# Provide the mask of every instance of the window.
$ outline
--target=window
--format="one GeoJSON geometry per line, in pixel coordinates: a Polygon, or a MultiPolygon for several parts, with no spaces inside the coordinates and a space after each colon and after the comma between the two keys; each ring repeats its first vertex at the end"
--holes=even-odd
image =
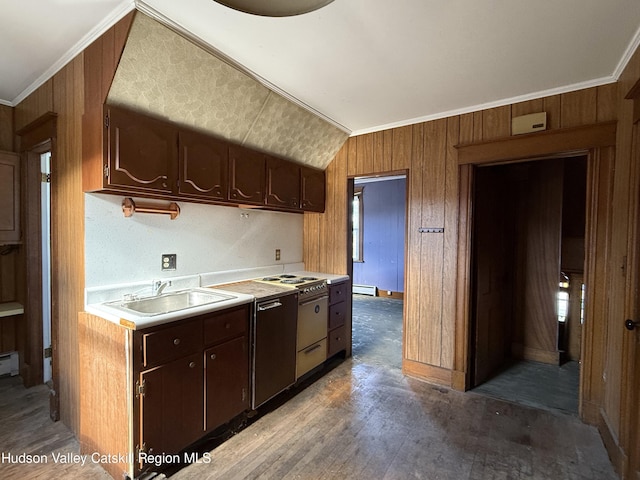
{"type": "Polygon", "coordinates": [[[353,243],[352,258],[354,262],[363,262],[363,191],[364,187],[356,187],[354,189],[354,195],[352,201],[352,235],[353,243]]]}

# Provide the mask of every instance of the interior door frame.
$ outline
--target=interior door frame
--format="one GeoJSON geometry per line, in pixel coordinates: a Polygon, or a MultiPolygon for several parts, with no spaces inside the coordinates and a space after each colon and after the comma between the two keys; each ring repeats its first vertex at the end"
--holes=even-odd
{"type": "MultiPolygon", "coordinates": [[[[600,203],[609,194],[612,183],[616,136],[616,122],[607,123],[549,131],[479,143],[458,146],[459,180],[458,280],[457,287],[455,354],[455,369],[464,380],[463,385],[454,385],[465,390],[471,388],[470,368],[472,364],[471,332],[473,292],[472,277],[472,243],[475,169],[481,165],[493,165],[587,155],[587,227],[585,233],[585,281],[587,288],[600,282],[599,276],[606,256],[596,261],[595,249],[600,241],[600,248],[607,248],[610,235],[610,222],[599,223],[610,216],[610,212],[602,210],[600,203]],[[606,231],[598,231],[603,225],[606,231]],[[605,185],[601,184],[604,177],[605,185]]],[[[583,366],[581,370],[579,407],[581,417],[591,423],[597,422],[597,412],[590,406],[593,342],[596,330],[593,325],[603,321],[596,314],[597,295],[588,295],[585,307],[587,318],[583,331],[582,346],[583,366]]]]}
{"type": "MultiPolygon", "coordinates": [[[[21,374],[27,387],[43,383],[42,274],[41,201],[41,173],[40,154],[51,151],[50,169],[54,172],[56,161],[56,139],[57,115],[49,112],[16,132],[20,141],[20,151],[23,167],[23,223],[24,227],[26,303],[25,308],[25,354],[24,365],[21,358],[21,374]]],[[[52,244],[51,255],[51,333],[52,359],[52,385],[50,389],[50,417],[55,421],[59,420],[59,398],[58,394],[59,370],[56,358],[58,351],[58,329],[57,296],[54,250],[52,244]]],[[[55,184],[51,183],[51,218],[52,228],[55,223],[55,184]]]]}
{"type": "MultiPolygon", "coordinates": [[[[638,322],[640,321],[640,270],[640,164],[640,112],[640,103],[637,103],[638,115],[634,115],[632,154],[631,189],[629,208],[629,216],[636,219],[631,226],[629,239],[630,251],[627,292],[629,319],[638,322]]],[[[628,420],[625,424],[627,432],[629,458],[624,478],[640,480],[640,390],[638,386],[640,382],[640,327],[636,327],[633,331],[627,333],[629,337],[628,348],[628,357],[629,361],[626,374],[627,380],[626,413],[628,420]]]]}
{"type": "MultiPolygon", "coordinates": [[[[406,291],[408,256],[407,242],[409,231],[409,196],[410,174],[409,169],[402,169],[371,174],[355,175],[347,175],[347,195],[346,199],[347,225],[347,274],[351,280],[351,285],[353,288],[353,232],[352,209],[352,200],[355,190],[355,180],[362,178],[379,178],[399,176],[404,176],[406,181],[405,190],[405,207],[404,212],[405,226],[403,234],[404,239],[403,272],[403,302],[402,325],[402,358],[404,363],[406,344],[406,315],[407,303],[404,299],[404,295],[406,291]]],[[[351,322],[351,330],[349,337],[347,352],[347,356],[351,356],[353,322],[351,322]]],[[[352,317],[352,300],[353,292],[349,299],[349,309],[348,316],[352,317]]]]}

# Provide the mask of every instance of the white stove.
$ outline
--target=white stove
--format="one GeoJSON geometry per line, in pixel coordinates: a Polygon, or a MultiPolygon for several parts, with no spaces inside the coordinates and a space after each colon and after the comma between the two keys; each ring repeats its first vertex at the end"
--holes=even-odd
{"type": "Polygon", "coordinates": [[[312,276],[303,276],[291,274],[281,274],[279,275],[269,276],[256,279],[254,281],[270,284],[276,284],[282,286],[286,286],[298,289],[299,293],[300,299],[325,295],[328,293],[327,280],[312,276]]]}
{"type": "Polygon", "coordinates": [[[311,370],[320,365],[326,360],[327,350],[328,291],[327,280],[318,277],[290,274],[281,274],[253,280],[263,283],[269,283],[273,285],[287,286],[298,290],[297,345],[296,368],[296,379],[300,378],[311,370]]]}

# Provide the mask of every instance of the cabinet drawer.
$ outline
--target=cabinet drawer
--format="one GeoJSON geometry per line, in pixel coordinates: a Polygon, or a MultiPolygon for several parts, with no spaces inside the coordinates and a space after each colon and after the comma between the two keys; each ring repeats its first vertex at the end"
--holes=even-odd
{"type": "Polygon", "coordinates": [[[327,357],[327,339],[323,338],[322,340],[302,350],[297,353],[296,370],[296,379],[300,378],[300,377],[325,361],[327,357]]]}
{"type": "Polygon", "coordinates": [[[225,340],[246,334],[248,323],[249,306],[245,306],[218,314],[204,319],[204,339],[205,345],[209,345],[221,342],[225,340]]]}
{"type": "Polygon", "coordinates": [[[340,326],[344,325],[346,313],[346,302],[339,302],[341,303],[334,304],[329,307],[328,329],[331,330],[340,326]]]}
{"type": "Polygon", "coordinates": [[[173,360],[196,352],[202,348],[202,321],[198,319],[148,333],[143,333],[142,338],[142,346],[143,364],[145,367],[173,360]]]}
{"type": "Polygon", "coordinates": [[[347,284],[348,283],[344,282],[339,284],[329,285],[329,304],[331,305],[345,300],[347,293],[347,284]]]}
{"type": "Polygon", "coordinates": [[[347,341],[346,337],[346,333],[344,325],[328,333],[328,351],[327,356],[330,357],[339,352],[346,349],[347,341]]]}

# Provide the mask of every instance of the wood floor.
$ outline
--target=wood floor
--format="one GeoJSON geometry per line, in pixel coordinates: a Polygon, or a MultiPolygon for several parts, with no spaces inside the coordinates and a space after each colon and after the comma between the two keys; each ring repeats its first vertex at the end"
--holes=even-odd
{"type": "MultiPolygon", "coordinates": [[[[386,367],[378,362],[362,337],[362,347],[354,348],[354,358],[345,360],[278,408],[264,415],[210,452],[211,461],[191,464],[171,475],[171,479],[299,479],[376,479],[474,480],[493,479],[613,480],[617,479],[598,433],[572,415],[545,411],[475,394],[457,392],[405,377],[396,365],[386,367]]],[[[61,478],[103,479],[106,475],[97,465],[57,464],[52,461],[52,452],[79,452],[78,443],[62,424],[49,422],[46,386],[25,390],[13,378],[0,380],[0,448],[1,452],[46,454],[50,461],[46,465],[0,464],[0,479],[61,478]]]]}

